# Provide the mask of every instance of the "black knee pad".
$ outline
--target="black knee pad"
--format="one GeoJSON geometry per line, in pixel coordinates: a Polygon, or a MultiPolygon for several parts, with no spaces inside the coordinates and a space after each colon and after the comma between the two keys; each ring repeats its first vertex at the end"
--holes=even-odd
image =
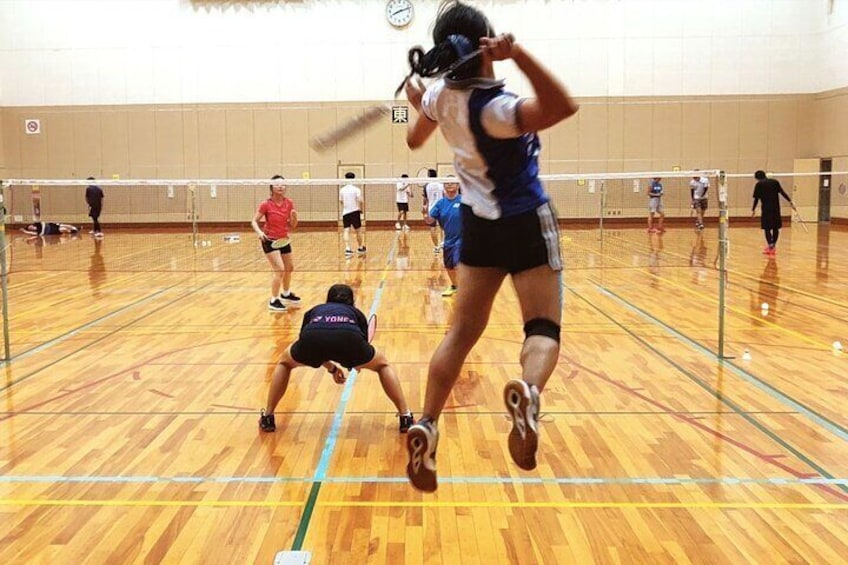
{"type": "Polygon", "coordinates": [[[554,340],[558,343],[560,342],[560,325],[546,318],[533,318],[524,324],[525,339],[534,335],[539,335],[548,337],[554,340]]]}

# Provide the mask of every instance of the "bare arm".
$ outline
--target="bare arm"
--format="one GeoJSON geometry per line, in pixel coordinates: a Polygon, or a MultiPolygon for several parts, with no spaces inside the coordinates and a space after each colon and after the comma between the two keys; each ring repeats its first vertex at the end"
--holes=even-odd
{"type": "Polygon", "coordinates": [[[519,44],[515,40],[511,34],[504,34],[493,38],[481,38],[480,43],[484,50],[482,55],[492,61],[497,61],[511,58],[531,83],[536,97],[523,100],[518,110],[519,126],[523,132],[534,132],[546,129],[575,114],[580,107],[571,97],[560,81],[545,67],[519,44]]]}
{"type": "Polygon", "coordinates": [[[264,240],[268,239],[264,233],[258,225],[258,221],[265,216],[261,212],[257,212],[251,221],[251,225],[254,231],[259,237],[260,239],[264,240]]]}

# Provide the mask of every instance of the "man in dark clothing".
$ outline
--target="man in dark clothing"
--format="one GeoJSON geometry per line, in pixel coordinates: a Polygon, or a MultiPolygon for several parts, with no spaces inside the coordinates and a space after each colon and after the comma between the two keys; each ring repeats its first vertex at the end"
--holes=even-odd
{"type": "MultiPolygon", "coordinates": [[[[87,187],[85,196],[89,209],[89,215],[93,221],[93,228],[91,233],[96,237],[103,237],[99,221],[99,217],[102,211],[102,203],[104,196],[102,189],[98,185],[92,184],[87,187]]],[[[95,180],[94,177],[88,177],[87,180],[91,181],[95,180]]]]}
{"type": "Polygon", "coordinates": [[[336,284],[329,288],[326,303],[315,306],[304,314],[299,338],[286,349],[274,371],[265,409],[261,411],[259,426],[262,431],[272,432],[276,429],[274,410],[286,391],[291,370],[298,366],[325,367],[337,384],[343,384],[347,378],[334,361],[349,369],[369,369],[377,373],[385,393],[396,406],[400,420],[399,431],[404,434],[413,423],[413,418],[394,370],[383,353],[378,351],[368,343],[368,323],[364,314],[354,306],[354,294],[350,285],[336,284]]]}
{"type": "Polygon", "coordinates": [[[753,194],[752,218],[756,213],[757,203],[762,201],[761,227],[764,231],[767,244],[763,251],[764,255],[775,256],[776,252],[776,246],[779,236],[779,232],[782,226],[781,211],[779,195],[786,199],[794,209],[792,201],[776,179],[769,179],[763,170],[757,170],[754,176],[757,181],[753,194]]]}

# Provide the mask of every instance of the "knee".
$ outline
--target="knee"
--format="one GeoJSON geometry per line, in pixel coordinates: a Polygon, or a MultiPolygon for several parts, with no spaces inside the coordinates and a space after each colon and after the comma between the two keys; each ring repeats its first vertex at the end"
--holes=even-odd
{"type": "Polygon", "coordinates": [[[553,340],[558,344],[560,343],[561,328],[559,324],[546,318],[532,318],[524,324],[525,341],[532,336],[540,336],[547,337],[553,340]]]}

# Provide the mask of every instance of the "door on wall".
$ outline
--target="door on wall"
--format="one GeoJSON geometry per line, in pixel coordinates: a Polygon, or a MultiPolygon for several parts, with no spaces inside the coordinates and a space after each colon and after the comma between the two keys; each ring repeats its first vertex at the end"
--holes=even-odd
{"type": "Polygon", "coordinates": [[[830,222],[831,188],[832,181],[831,177],[832,165],[832,160],[828,158],[826,159],[821,159],[819,170],[820,174],[819,178],[818,207],[819,205],[818,216],[818,222],[830,222]]]}
{"type": "MultiPolygon", "coordinates": [[[[794,177],[792,190],[790,195],[798,210],[801,217],[807,220],[818,216],[818,201],[817,192],[818,182],[817,177],[820,165],[819,159],[794,159],[794,177]]],[[[785,191],[788,188],[784,186],[785,191]]]]}

